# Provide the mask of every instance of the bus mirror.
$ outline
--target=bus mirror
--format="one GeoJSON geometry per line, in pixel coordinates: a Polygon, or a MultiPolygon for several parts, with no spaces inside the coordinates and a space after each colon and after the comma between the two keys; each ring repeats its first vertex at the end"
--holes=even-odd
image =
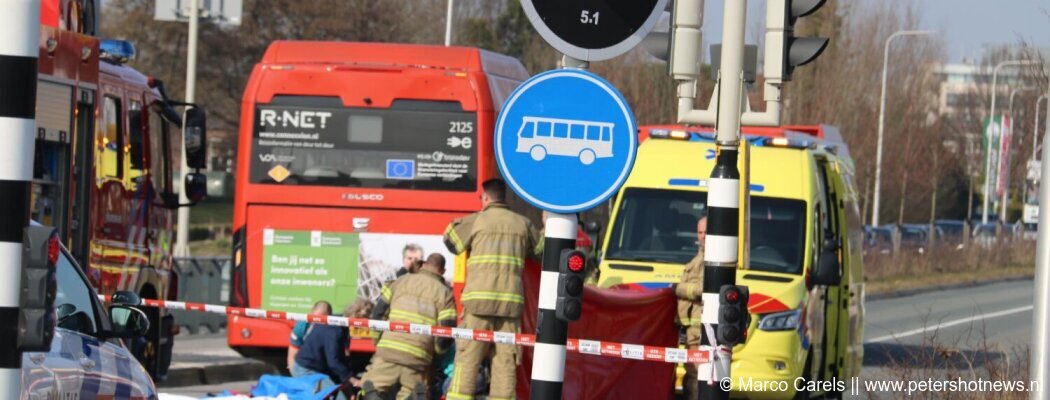
{"type": "Polygon", "coordinates": [[[177,193],[171,192],[165,192],[157,193],[162,206],[169,209],[176,209],[180,207],[188,207],[193,206],[205,197],[207,192],[207,176],[201,173],[187,173],[183,183],[183,189],[189,202],[184,204],[180,202],[180,197],[177,193]]]}
{"type": "Polygon", "coordinates": [[[205,175],[201,173],[189,173],[185,175],[184,188],[186,194],[186,198],[190,201],[190,205],[196,204],[206,196],[207,188],[207,179],[205,175]]]}
{"type": "Polygon", "coordinates": [[[204,108],[200,107],[189,107],[185,112],[183,128],[186,163],[189,168],[200,169],[205,168],[206,158],[206,112],[204,108]]]}

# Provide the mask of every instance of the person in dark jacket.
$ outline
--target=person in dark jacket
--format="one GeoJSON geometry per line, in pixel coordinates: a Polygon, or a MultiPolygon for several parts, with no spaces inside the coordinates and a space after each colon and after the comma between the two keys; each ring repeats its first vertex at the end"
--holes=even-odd
{"type": "MultiPolygon", "coordinates": [[[[295,357],[293,368],[293,376],[298,377],[314,374],[321,374],[326,375],[327,379],[321,383],[325,388],[341,384],[350,380],[352,373],[350,367],[350,360],[345,351],[349,346],[349,330],[344,327],[316,324],[307,336],[295,357]]],[[[341,393],[339,399],[346,399],[341,393]]]]}
{"type": "MultiPolygon", "coordinates": [[[[288,350],[287,363],[287,367],[290,372],[294,371],[294,364],[295,357],[299,349],[306,337],[312,329],[313,324],[301,321],[296,323],[290,336],[290,342],[288,350]]],[[[327,316],[332,314],[332,307],[329,302],[322,300],[315,303],[310,314],[317,315],[323,315],[327,316]]]]}

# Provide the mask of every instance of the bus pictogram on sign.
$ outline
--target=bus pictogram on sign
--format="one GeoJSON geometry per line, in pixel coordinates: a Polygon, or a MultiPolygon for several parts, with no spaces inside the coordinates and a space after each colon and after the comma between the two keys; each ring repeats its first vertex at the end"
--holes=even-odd
{"type": "Polygon", "coordinates": [[[558,156],[577,157],[582,165],[590,165],[598,158],[604,158],[613,157],[611,133],[615,127],[614,123],[578,120],[525,116],[518,132],[516,152],[530,154],[533,160],[542,161],[547,155],[558,156]]]}

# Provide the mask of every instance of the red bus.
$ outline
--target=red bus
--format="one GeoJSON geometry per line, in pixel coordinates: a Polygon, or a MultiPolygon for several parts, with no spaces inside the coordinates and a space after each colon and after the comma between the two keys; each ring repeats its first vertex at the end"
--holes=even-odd
{"type": "MultiPolygon", "coordinates": [[[[375,300],[383,283],[392,280],[405,259],[440,251],[452,260],[440,238],[449,221],[480,209],[481,182],[498,176],[491,142],[497,112],[507,96],[529,75],[517,59],[473,48],[371,43],[280,41],[272,43],[259,63],[254,68],[243,97],[235,200],[231,305],[306,313],[316,300],[329,300],[337,313],[360,296],[375,300]]],[[[282,365],[292,324],[231,316],[228,322],[228,344],[242,354],[282,365]]],[[[352,351],[367,353],[374,351],[371,340],[353,340],[352,351]]],[[[463,277],[461,260],[447,272],[447,278],[463,277]]]]}
{"type": "MultiPolygon", "coordinates": [[[[95,37],[101,10],[94,1],[49,0],[42,2],[36,107],[36,137],[30,217],[42,224],[55,227],[97,291],[107,295],[119,290],[133,291],[146,298],[174,298],[178,279],[172,269],[173,210],[179,206],[172,179],[172,153],[182,120],[164,94],[160,82],[124,65],[135,53],[130,42],[102,40],[95,37]]],[[[145,308],[151,326],[145,342],[131,347],[148,372],[155,378],[166,370],[176,327],[170,314],[154,308],[145,308]]],[[[191,174],[190,193],[203,193],[203,175],[191,174]]],[[[202,159],[203,146],[195,146],[187,150],[202,159]]]]}

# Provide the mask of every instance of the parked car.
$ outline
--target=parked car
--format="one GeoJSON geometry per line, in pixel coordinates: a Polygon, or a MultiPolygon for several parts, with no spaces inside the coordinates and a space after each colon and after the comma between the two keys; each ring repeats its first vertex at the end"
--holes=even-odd
{"type": "Polygon", "coordinates": [[[962,248],[966,229],[965,221],[959,220],[936,220],[934,224],[938,229],[936,240],[939,245],[947,245],[954,246],[957,248],[962,248]]]}
{"type": "MultiPolygon", "coordinates": [[[[60,244],[61,250],[56,261],[57,291],[55,301],[57,324],[49,352],[23,352],[21,376],[22,386],[22,399],[113,398],[157,399],[156,387],[149,375],[124,344],[123,340],[142,340],[149,326],[147,317],[142,311],[124,304],[114,304],[107,308],[103,306],[83,271],[70,255],[64,245],[60,244]]],[[[138,296],[131,292],[116,292],[113,298],[123,298],[126,304],[138,304],[138,296]]]]}
{"type": "Polygon", "coordinates": [[[892,225],[877,226],[879,227],[869,226],[865,226],[866,241],[867,246],[866,253],[870,255],[881,254],[891,254],[893,250],[893,230],[892,225]]]}
{"type": "Polygon", "coordinates": [[[900,248],[902,251],[911,250],[924,254],[929,245],[930,232],[929,231],[929,225],[925,224],[902,224],[899,226],[900,236],[900,248]]]}
{"type": "Polygon", "coordinates": [[[996,231],[996,223],[989,222],[991,223],[980,223],[974,224],[974,226],[972,234],[973,242],[979,245],[986,247],[992,246],[997,242],[996,231]]]}

